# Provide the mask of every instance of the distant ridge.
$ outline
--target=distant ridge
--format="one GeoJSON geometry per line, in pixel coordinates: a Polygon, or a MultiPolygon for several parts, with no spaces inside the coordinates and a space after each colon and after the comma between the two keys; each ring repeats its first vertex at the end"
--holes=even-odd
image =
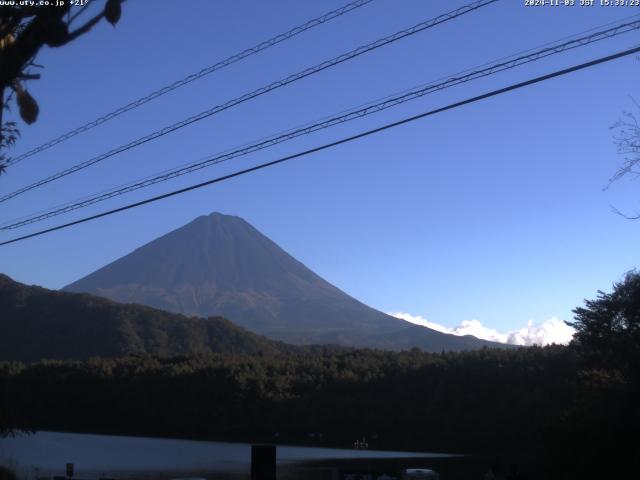
{"type": "Polygon", "coordinates": [[[397,350],[417,347],[430,351],[471,349],[486,346],[505,346],[468,336],[463,337],[446,334],[392,317],[363,304],[327,282],[295,259],[241,218],[217,213],[197,218],[188,224],[154,240],[64,288],[71,292],[86,292],[124,303],[133,302],[172,312],[202,316],[221,315],[250,330],[268,337],[296,344],[334,344],[360,347],[364,346],[397,350]]]}
{"type": "Polygon", "coordinates": [[[0,360],[36,361],[43,358],[56,359],[84,359],[95,356],[113,357],[131,354],[177,355],[182,354],[213,353],[265,354],[272,355],[294,349],[280,342],[273,341],[247,331],[223,318],[190,318],[135,304],[124,305],[105,299],[86,294],[78,294],[55,291],[35,286],[28,286],[14,281],[7,276],[0,273],[0,360]]]}

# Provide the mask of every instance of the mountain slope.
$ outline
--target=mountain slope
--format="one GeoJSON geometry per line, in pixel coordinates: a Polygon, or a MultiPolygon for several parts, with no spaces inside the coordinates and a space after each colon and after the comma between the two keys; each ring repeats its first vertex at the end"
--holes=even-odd
{"type": "Polygon", "coordinates": [[[159,238],[64,288],[68,291],[93,293],[119,302],[134,302],[173,312],[200,316],[221,315],[246,328],[269,337],[297,344],[328,343],[396,349],[418,347],[433,351],[477,348],[484,345],[498,345],[473,338],[457,337],[407,323],[366,306],[321,278],[239,217],[215,213],[195,219],[190,223],[159,238]]]}
{"type": "Polygon", "coordinates": [[[16,282],[0,273],[0,360],[12,360],[33,361],[43,358],[82,359],[94,356],[117,356],[129,354],[150,354],[172,355],[190,353],[256,353],[273,354],[292,349],[288,346],[265,338],[245,330],[222,318],[190,318],[135,304],[123,305],[96,296],[53,291],[16,282]]]}

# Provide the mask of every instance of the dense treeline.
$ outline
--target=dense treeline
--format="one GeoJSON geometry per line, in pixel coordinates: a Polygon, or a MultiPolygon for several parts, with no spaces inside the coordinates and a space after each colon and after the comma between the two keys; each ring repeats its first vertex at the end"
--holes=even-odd
{"type": "Polygon", "coordinates": [[[0,377],[8,392],[13,408],[20,412],[25,425],[39,428],[221,438],[267,438],[278,432],[285,438],[301,439],[311,432],[322,432],[324,440],[338,444],[350,444],[357,436],[378,434],[382,444],[417,449],[471,449],[478,445],[500,443],[500,436],[512,440],[531,433],[527,425],[543,426],[552,418],[557,418],[572,402],[568,394],[576,380],[575,356],[569,349],[555,347],[513,351],[485,350],[461,354],[432,355],[416,351],[400,353],[360,350],[335,353],[329,350],[310,355],[286,355],[271,357],[214,355],[171,358],[133,357],[114,359],[92,359],[86,362],[43,361],[30,365],[10,362],[0,364],[0,377]]]}
{"type": "Polygon", "coordinates": [[[0,362],[0,424],[16,428],[136,434],[251,441],[310,442],[309,433],[317,434],[312,441],[344,447],[365,434],[373,448],[385,448],[473,453],[522,459],[546,478],[614,478],[629,468],[640,469],[640,445],[635,439],[640,428],[640,275],[634,273],[615,286],[613,294],[600,293],[598,298],[575,310],[577,334],[572,345],[499,350],[487,349],[466,352],[434,354],[419,351],[391,352],[320,347],[263,354],[199,354],[169,357],[143,355],[75,361],[45,360],[30,364],[15,362],[0,362]]]}
{"type": "Polygon", "coordinates": [[[545,460],[556,469],[594,468],[576,463],[588,458],[618,458],[618,454],[637,455],[635,444],[625,446],[618,436],[638,427],[638,405],[629,404],[621,379],[581,368],[580,357],[574,348],[554,346],[513,350],[486,350],[438,355],[413,351],[400,353],[360,350],[335,352],[327,350],[305,355],[251,356],[209,355],[167,358],[154,357],[98,358],[83,362],[44,361],[29,365],[13,362],[0,363],[0,387],[15,426],[42,429],[257,441],[297,442],[309,441],[309,433],[322,433],[322,443],[347,447],[353,440],[366,434],[371,447],[516,455],[545,460]]]}

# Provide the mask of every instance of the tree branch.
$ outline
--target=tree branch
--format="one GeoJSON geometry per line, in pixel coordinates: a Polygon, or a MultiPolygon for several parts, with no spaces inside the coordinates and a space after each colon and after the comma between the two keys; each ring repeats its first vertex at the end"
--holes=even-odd
{"type": "Polygon", "coordinates": [[[18,78],[26,80],[37,80],[41,78],[41,75],[39,74],[31,74],[23,73],[19,75],[18,78]]]}
{"type": "Polygon", "coordinates": [[[88,21],[81,27],[77,29],[70,33],[69,32],[68,38],[65,44],[69,42],[90,31],[104,16],[104,11],[98,14],[88,21]]]}
{"type": "Polygon", "coordinates": [[[69,26],[81,15],[86,11],[88,10],[87,6],[88,8],[89,3],[86,3],[82,6],[81,6],[79,10],[69,18],[68,24],[69,26]]]}
{"type": "Polygon", "coordinates": [[[611,210],[612,208],[613,212],[619,215],[628,220],[635,220],[640,219],[640,213],[635,212],[637,213],[634,215],[628,215],[623,213],[618,209],[615,206],[611,205],[611,210]]]}
{"type": "MultiPolygon", "coordinates": [[[[3,124],[4,102],[4,87],[0,85],[0,148],[2,148],[3,142],[3,124]]],[[[0,153],[0,160],[1,162],[3,156],[1,152],[0,153]]]]}
{"type": "MultiPolygon", "coordinates": [[[[14,79],[20,75],[25,65],[34,58],[47,39],[48,29],[48,25],[51,17],[46,17],[42,15],[37,15],[34,19],[29,22],[24,29],[12,44],[0,51],[0,86],[6,87],[10,86],[14,79]]],[[[55,9],[52,14],[61,16],[64,15],[64,9],[55,9]]]]}

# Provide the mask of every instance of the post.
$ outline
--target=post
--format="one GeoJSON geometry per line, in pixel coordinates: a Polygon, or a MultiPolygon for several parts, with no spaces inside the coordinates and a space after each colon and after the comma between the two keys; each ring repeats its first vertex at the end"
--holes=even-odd
{"type": "Polygon", "coordinates": [[[252,445],[251,450],[251,480],[276,480],[276,445],[252,445]]]}

